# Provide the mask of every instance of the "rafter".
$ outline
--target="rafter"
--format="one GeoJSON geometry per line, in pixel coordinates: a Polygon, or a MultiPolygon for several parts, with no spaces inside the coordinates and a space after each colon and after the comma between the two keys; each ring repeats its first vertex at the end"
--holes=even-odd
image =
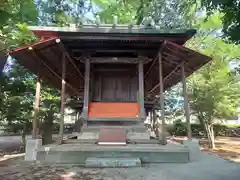
{"type": "Polygon", "coordinates": [[[170,54],[174,54],[178,56],[178,58],[184,59],[185,57],[185,60],[187,56],[188,58],[188,53],[186,57],[186,54],[184,54],[179,51],[174,50],[167,46],[166,49],[170,52],[172,53],[170,54]]]}
{"type": "Polygon", "coordinates": [[[144,79],[147,78],[147,77],[151,71],[157,61],[159,57],[159,51],[161,54],[166,44],[166,41],[164,41],[161,45],[160,49],[159,49],[157,54],[152,63],[144,77],[144,79]]]}
{"type": "MultiPolygon", "coordinates": [[[[40,58],[38,56],[35,51],[34,51],[32,47],[29,47],[29,51],[30,50],[33,57],[39,61],[51,72],[60,80],[62,80],[62,78],[50,67],[40,58]]],[[[66,82],[66,85],[71,89],[77,94],[79,94],[79,93],[76,89],[66,82]]]]}
{"type": "Polygon", "coordinates": [[[84,80],[84,78],[82,74],[77,67],[73,60],[70,56],[68,52],[66,50],[63,44],[60,39],[56,39],[56,42],[61,50],[62,50],[70,62],[74,67],[77,71],[81,78],[84,80]]]}
{"type": "MultiPolygon", "coordinates": [[[[178,68],[182,65],[180,64],[177,66],[165,77],[164,78],[163,82],[164,82],[173,74],[178,70],[176,69],[180,69],[178,68]]],[[[160,83],[159,83],[153,87],[148,93],[150,93],[157,89],[160,85],[160,83]]]]}
{"type": "Polygon", "coordinates": [[[159,50],[151,65],[148,70],[144,77],[144,79],[147,78],[147,77],[151,71],[157,61],[159,57],[159,52],[163,53],[162,52],[164,47],[165,47],[166,43],[166,41],[164,41],[159,50]]]}
{"type": "Polygon", "coordinates": [[[137,53],[144,52],[151,53],[155,51],[156,50],[147,50],[131,49],[119,49],[121,48],[117,49],[119,48],[113,49],[96,49],[90,48],[92,49],[88,48],[90,49],[73,49],[72,52],[75,53],[80,53],[78,52],[82,53],[87,51],[90,52],[110,53],[137,53]]]}
{"type": "MultiPolygon", "coordinates": [[[[119,63],[137,64],[139,60],[139,58],[135,58],[123,57],[91,57],[91,58],[90,62],[93,63],[117,63],[121,62],[119,63]]],[[[147,57],[142,57],[142,58],[145,64],[146,63],[147,63],[152,60],[151,59],[147,57]]],[[[84,56],[80,57],[74,57],[74,58],[83,63],[84,61],[84,56]]]]}
{"type": "Polygon", "coordinates": [[[154,59],[152,63],[144,77],[145,80],[149,74],[156,63],[158,58],[158,52],[157,55],[154,59]]]}

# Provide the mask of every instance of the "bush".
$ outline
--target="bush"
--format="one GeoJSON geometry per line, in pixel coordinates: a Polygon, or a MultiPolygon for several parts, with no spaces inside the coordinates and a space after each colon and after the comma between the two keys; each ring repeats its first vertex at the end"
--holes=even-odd
{"type": "Polygon", "coordinates": [[[173,125],[168,125],[167,127],[167,131],[171,134],[169,135],[182,136],[186,136],[187,134],[187,123],[185,123],[180,121],[176,121],[173,125]]]}
{"type": "MultiPolygon", "coordinates": [[[[240,129],[240,125],[228,125],[218,124],[214,124],[214,130],[215,136],[236,136],[233,132],[234,129],[240,129]]],[[[179,121],[177,121],[173,124],[169,125],[167,125],[167,131],[171,134],[169,135],[182,136],[187,136],[187,123],[179,121]]],[[[203,126],[200,124],[191,124],[192,134],[194,136],[204,136],[205,132],[203,126]]]]}

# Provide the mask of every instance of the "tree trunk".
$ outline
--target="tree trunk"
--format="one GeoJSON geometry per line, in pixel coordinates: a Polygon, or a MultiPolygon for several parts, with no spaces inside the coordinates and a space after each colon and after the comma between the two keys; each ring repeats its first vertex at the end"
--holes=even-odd
{"type": "Polygon", "coordinates": [[[215,138],[214,134],[213,125],[211,125],[210,128],[211,135],[211,139],[210,143],[211,143],[210,147],[213,149],[215,149],[215,138]]]}
{"type": "Polygon", "coordinates": [[[153,110],[153,130],[155,134],[157,139],[161,138],[160,137],[159,127],[157,119],[156,112],[157,111],[153,110]]]}
{"type": "Polygon", "coordinates": [[[27,126],[27,122],[24,122],[23,127],[23,129],[21,135],[21,141],[20,152],[25,152],[26,140],[26,134],[27,126]]]}
{"type": "Polygon", "coordinates": [[[206,132],[208,140],[208,144],[210,149],[214,149],[215,148],[214,137],[213,125],[211,124],[210,126],[209,124],[205,122],[204,125],[206,132]]]}
{"type": "Polygon", "coordinates": [[[52,136],[53,120],[53,113],[49,113],[45,119],[44,118],[43,131],[43,145],[50,144],[51,144],[53,140],[52,141],[52,136]]]}

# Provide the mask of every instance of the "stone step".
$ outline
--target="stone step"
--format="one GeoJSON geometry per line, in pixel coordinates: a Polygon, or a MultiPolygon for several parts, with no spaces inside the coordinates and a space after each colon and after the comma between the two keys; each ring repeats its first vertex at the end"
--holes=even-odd
{"type": "Polygon", "coordinates": [[[98,144],[101,145],[126,145],[126,138],[125,129],[121,127],[102,127],[100,128],[98,144]]]}
{"type": "Polygon", "coordinates": [[[130,124],[126,123],[118,124],[114,124],[110,122],[106,123],[95,123],[95,122],[93,123],[89,122],[88,124],[82,127],[82,132],[99,132],[100,128],[107,127],[105,128],[112,127],[120,127],[124,128],[127,132],[143,132],[147,131],[147,128],[143,125],[145,124],[130,124]]]}
{"type": "Polygon", "coordinates": [[[108,167],[114,167],[112,168],[121,167],[136,167],[141,166],[141,160],[138,158],[106,158],[88,157],[85,162],[85,167],[93,168],[108,167]]]}
{"type": "MultiPolygon", "coordinates": [[[[68,140],[64,140],[64,144],[84,144],[82,143],[87,144],[97,144],[98,140],[96,139],[66,139],[68,140]]],[[[127,139],[126,145],[127,144],[150,144],[148,145],[155,144],[159,144],[159,140],[153,139],[148,140],[142,139],[127,139]]]]}
{"type": "Polygon", "coordinates": [[[77,164],[81,165],[85,165],[85,162],[88,157],[105,158],[139,158],[142,163],[183,163],[189,161],[189,149],[181,145],[169,144],[165,145],[153,144],[128,144],[125,146],[99,146],[101,145],[86,143],[88,144],[79,143],[81,144],[73,144],[51,145],[47,150],[45,146],[37,150],[37,158],[40,162],[53,163],[77,164]]]}

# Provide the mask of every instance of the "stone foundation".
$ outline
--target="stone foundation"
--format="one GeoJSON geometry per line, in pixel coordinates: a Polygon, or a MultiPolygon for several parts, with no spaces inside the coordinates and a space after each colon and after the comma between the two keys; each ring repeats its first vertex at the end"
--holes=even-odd
{"type": "Polygon", "coordinates": [[[42,139],[27,139],[26,141],[25,156],[25,161],[36,161],[37,159],[37,151],[40,147],[41,149],[42,143],[42,139]]]}
{"type": "Polygon", "coordinates": [[[199,144],[199,140],[195,139],[191,139],[193,140],[184,140],[183,143],[184,147],[187,147],[189,150],[189,160],[192,161],[196,161],[200,159],[201,153],[199,144]]]}
{"type": "Polygon", "coordinates": [[[53,163],[78,164],[86,167],[86,160],[89,158],[98,158],[102,159],[107,158],[123,158],[127,159],[138,158],[141,160],[141,163],[184,163],[189,161],[189,149],[181,145],[170,145],[148,144],[129,144],[125,146],[101,146],[94,144],[65,144],[61,145],[54,145],[48,146],[48,152],[45,147],[40,148],[37,153],[37,158],[40,162],[53,163]]]}

